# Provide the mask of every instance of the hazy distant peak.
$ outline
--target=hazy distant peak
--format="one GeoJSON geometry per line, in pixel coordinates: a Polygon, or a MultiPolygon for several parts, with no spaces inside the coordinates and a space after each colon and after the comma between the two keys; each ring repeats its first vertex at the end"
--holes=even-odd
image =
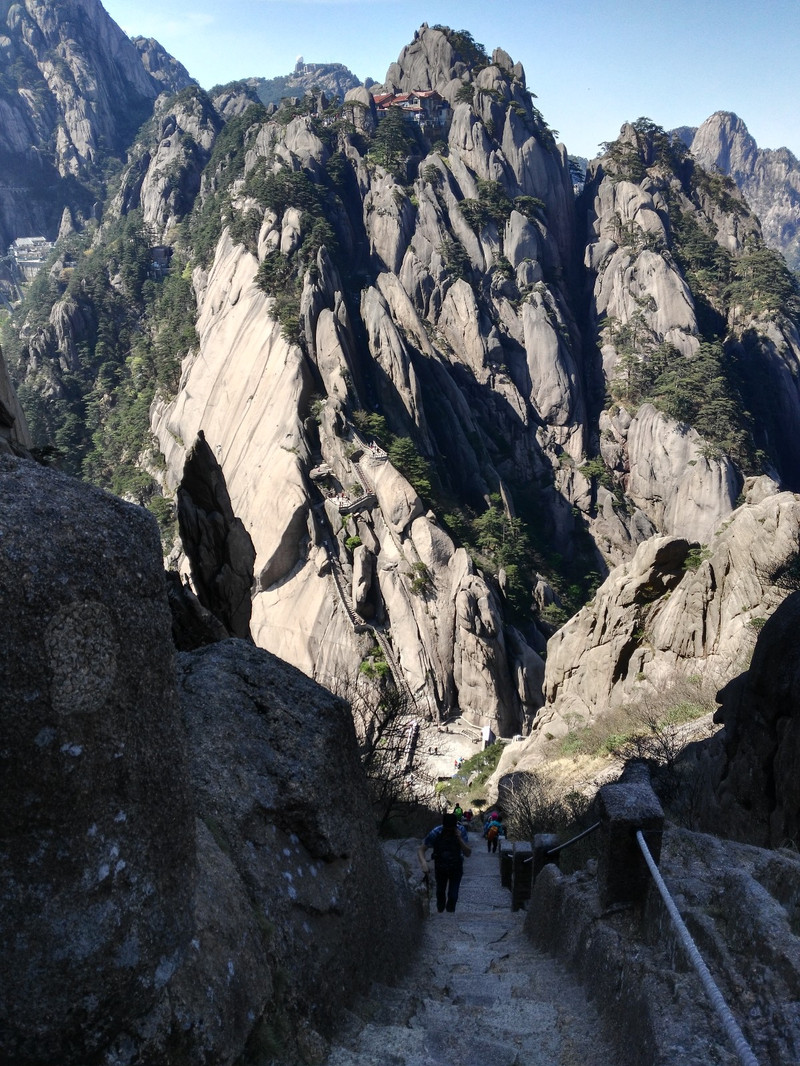
{"type": "Polygon", "coordinates": [[[246,78],[243,82],[256,91],[259,99],[266,105],[272,103],[279,104],[282,98],[294,96],[302,97],[311,89],[319,89],[330,99],[335,98],[342,101],[349,90],[361,85],[359,78],[342,63],[307,63],[299,56],[292,73],[268,79],[259,77],[246,78]]]}
{"type": "Polygon", "coordinates": [[[156,39],[139,36],[131,38],[131,42],[139,52],[143,66],[147,72],[154,80],[162,85],[165,91],[172,93],[178,92],[190,85],[197,84],[183,65],[169,53],[163,47],[156,39]]]}
{"type": "Polygon", "coordinates": [[[719,111],[709,117],[697,130],[689,143],[692,155],[707,170],[717,170],[732,177],[761,221],[765,242],[782,252],[793,269],[800,267],[800,163],[788,149],[760,149],[743,120],[733,112],[719,111]]]}

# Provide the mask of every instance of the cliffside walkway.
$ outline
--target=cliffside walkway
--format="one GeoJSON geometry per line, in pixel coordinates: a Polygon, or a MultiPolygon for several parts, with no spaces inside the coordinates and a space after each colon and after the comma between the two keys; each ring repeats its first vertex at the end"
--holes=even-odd
{"type": "Polygon", "coordinates": [[[472,856],[466,860],[457,913],[436,913],[434,896],[431,916],[426,919],[418,959],[396,985],[374,985],[369,995],[356,1005],[326,1062],[328,1066],[562,1066],[606,1066],[619,1060],[615,1049],[603,1039],[598,1015],[583,989],[555,960],[537,951],[523,930],[525,912],[510,910],[510,892],[501,886],[498,855],[489,855],[480,833],[471,833],[472,856]]]}

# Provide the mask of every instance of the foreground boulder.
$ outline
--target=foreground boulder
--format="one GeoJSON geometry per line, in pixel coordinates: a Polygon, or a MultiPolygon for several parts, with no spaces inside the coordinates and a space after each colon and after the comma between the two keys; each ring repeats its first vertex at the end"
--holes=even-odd
{"type": "Polygon", "coordinates": [[[174,658],[157,526],[145,511],[26,461],[0,455],[0,608],[4,622],[0,653],[0,870],[0,1060],[16,1066],[121,1066],[164,1061],[174,1066],[233,1063],[247,1050],[281,1060],[320,1059],[334,1014],[379,970],[397,966],[414,941],[415,916],[403,884],[392,877],[374,832],[359,767],[353,726],[346,705],[283,662],[241,640],[225,640],[174,658]]]}
{"type": "Polygon", "coordinates": [[[158,530],[145,511],[26,461],[0,455],[0,612],[3,622],[0,659],[0,833],[2,955],[0,1007],[0,1058],[7,1062],[67,1063],[87,1061],[137,1018],[152,1011],[189,947],[196,861],[185,738],[179,718],[158,530]]]}
{"type": "Polygon", "coordinates": [[[794,592],[777,609],[760,633],[749,670],[735,678],[718,695],[721,707],[714,719],[724,722],[724,755],[717,765],[716,797],[706,808],[706,824],[737,838],[768,847],[796,846],[800,836],[800,781],[797,770],[800,757],[800,592],[794,592]]]}
{"type": "Polygon", "coordinates": [[[216,886],[218,891],[196,962],[203,974],[221,981],[220,1000],[197,1008],[232,1044],[252,1014],[262,1017],[253,1039],[272,1046],[299,1042],[307,1052],[321,1046],[319,1033],[328,1031],[342,1005],[373,976],[393,971],[415,941],[414,922],[401,867],[396,864],[397,881],[391,876],[377,838],[361,778],[352,722],[346,704],[277,658],[242,640],[228,640],[179,656],[180,691],[191,754],[201,871],[226,868],[228,884],[216,886]],[[241,941],[235,942],[220,900],[232,897],[246,901],[243,924],[236,929],[241,941]],[[229,926],[220,944],[213,930],[229,926]]]}

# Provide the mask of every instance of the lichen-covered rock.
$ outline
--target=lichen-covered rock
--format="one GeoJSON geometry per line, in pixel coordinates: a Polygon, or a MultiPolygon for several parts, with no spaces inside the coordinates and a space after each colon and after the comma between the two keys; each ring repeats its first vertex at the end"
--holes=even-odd
{"type": "Polygon", "coordinates": [[[0,608],[5,624],[0,650],[0,854],[3,882],[0,897],[0,1054],[4,1062],[48,1066],[131,1066],[142,1061],[232,1066],[250,1041],[270,1047],[286,1062],[324,1045],[323,1034],[358,989],[403,961],[415,942],[417,913],[400,870],[383,860],[359,763],[354,727],[347,706],[294,669],[245,641],[223,640],[174,658],[157,526],[146,511],[26,461],[0,455],[0,485],[6,505],[0,517],[0,608]]]}
{"type": "Polygon", "coordinates": [[[178,713],[169,618],[157,525],[145,511],[31,463],[0,456],[3,507],[0,516],[0,611],[4,620],[0,654],[0,774],[0,850],[3,872],[0,918],[2,933],[0,1056],[8,1062],[83,1063],[96,1057],[115,1035],[155,1008],[166,984],[191,952],[191,906],[196,866],[193,811],[189,789],[186,743],[178,713]]]}
{"type": "MultiPolygon", "coordinates": [[[[264,651],[238,641],[225,641],[179,657],[179,688],[191,755],[191,773],[197,813],[214,840],[205,839],[206,856],[217,866],[228,866],[235,898],[242,893],[250,909],[238,942],[220,943],[212,923],[193,961],[200,974],[228,974],[251,1011],[244,1033],[237,1034],[223,1011],[217,1022],[241,1044],[249,1029],[292,1043],[291,1028],[298,1024],[325,1031],[357,990],[405,960],[415,941],[415,914],[398,867],[396,880],[377,840],[358,762],[354,729],[347,706],[300,673],[264,651]],[[254,974],[249,968],[254,943],[259,966],[254,974]]],[[[232,1002],[233,993],[227,989],[222,1002],[232,1002]]]]}

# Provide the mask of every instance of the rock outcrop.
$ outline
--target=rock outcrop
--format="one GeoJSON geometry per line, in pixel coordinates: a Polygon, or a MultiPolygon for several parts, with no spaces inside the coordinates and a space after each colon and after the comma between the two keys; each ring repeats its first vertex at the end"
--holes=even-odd
{"type": "Polygon", "coordinates": [[[0,349],[0,452],[9,452],[20,454],[22,449],[28,450],[33,443],[15,390],[9,377],[5,361],[0,349]]]}
{"type": "Polygon", "coordinates": [[[0,520],[0,605],[5,635],[0,648],[0,759],[3,778],[0,841],[4,881],[0,912],[0,1054],[4,1061],[72,1066],[166,1061],[224,1065],[239,1061],[246,1046],[267,1047],[287,1060],[321,1058],[332,1021],[359,987],[402,962],[416,939],[415,913],[399,867],[395,878],[374,833],[350,715],[342,702],[290,667],[244,641],[224,640],[174,659],[157,524],[143,510],[24,460],[0,455],[3,510],[0,520]]]}
{"type": "Polygon", "coordinates": [[[197,870],[186,738],[180,722],[159,538],[153,521],[144,511],[26,461],[0,457],[2,488],[0,602],[5,634],[0,646],[3,895],[0,912],[3,940],[0,1053],[8,1062],[79,1063],[97,1056],[140,1018],[156,1011],[167,984],[191,952],[191,906],[197,870]]]}
{"type": "Polygon", "coordinates": [[[162,96],[156,103],[150,125],[150,136],[139,138],[129,154],[129,162],[123,173],[119,192],[111,204],[112,215],[125,215],[134,210],[141,210],[144,223],[148,226],[156,242],[171,243],[173,238],[172,228],[190,212],[200,188],[202,172],[209,160],[215,140],[224,124],[206,94],[196,88],[188,88],[176,96],[162,96]]]}
{"type": "Polygon", "coordinates": [[[170,94],[175,94],[196,83],[182,64],[165,50],[156,39],[136,36],[131,38],[131,42],[139,52],[142,64],[149,75],[160,85],[163,92],[170,94]]]}
{"type": "Polygon", "coordinates": [[[719,171],[733,179],[760,220],[766,242],[783,253],[790,267],[796,271],[800,266],[800,161],[786,148],[760,149],[742,120],[731,112],[720,111],[709,117],[687,140],[693,156],[709,171],[719,171]]]}
{"type": "Polygon", "coordinates": [[[157,48],[153,42],[140,52],[106,13],[99,0],[64,0],[56,5],[33,0],[3,5],[0,17],[0,61],[13,91],[4,94],[0,107],[0,152],[13,163],[6,172],[5,190],[0,200],[0,242],[4,247],[17,236],[43,235],[54,241],[65,206],[84,220],[94,215],[96,192],[90,179],[98,177],[105,152],[122,158],[139,126],[149,117],[154,101],[167,84],[172,90],[192,83],[180,64],[167,62],[162,52],[157,73],[150,74],[146,66],[156,62],[157,48]]]}
{"type": "Polygon", "coordinates": [[[225,625],[230,635],[245,639],[250,639],[251,592],[254,576],[253,570],[255,555],[252,542],[241,521],[234,515],[222,472],[201,432],[188,454],[177,498],[178,502],[178,518],[182,544],[190,562],[193,583],[201,603],[225,625]]]}
{"type": "Polygon", "coordinates": [[[715,718],[725,724],[722,738],[724,757],[719,760],[714,789],[715,801],[703,805],[702,823],[742,840],[768,847],[792,846],[800,836],[800,793],[796,770],[800,749],[800,649],[797,638],[800,615],[800,593],[795,592],[779,606],[760,631],[749,669],[729,682],[718,695],[721,706],[715,718]]]}
{"type": "Polygon", "coordinates": [[[261,650],[239,641],[226,641],[178,658],[179,689],[189,743],[201,870],[213,875],[203,907],[213,906],[196,955],[202,972],[213,976],[223,995],[210,1013],[205,988],[195,992],[198,1012],[205,1018],[208,1041],[214,1043],[216,1028],[233,1049],[253,1033],[254,1040],[285,1042],[284,1055],[296,1044],[308,1051],[318,1045],[348,1000],[372,978],[405,963],[417,937],[416,917],[400,866],[384,860],[366,799],[348,707],[298,672],[261,650]],[[220,900],[230,895],[246,917],[241,925],[222,918],[220,900]],[[219,872],[232,879],[231,889],[219,884],[219,872]]]}
{"type": "Polygon", "coordinates": [[[753,646],[758,629],[785,595],[773,584],[773,575],[800,551],[800,498],[791,493],[764,494],[764,480],[748,486],[754,502],[741,505],[715,532],[706,544],[692,548],[687,540],[673,537],[651,538],[639,547],[631,562],[615,569],[590,602],[549,641],[544,685],[545,703],[534,724],[535,735],[562,735],[572,726],[592,720],[607,708],[633,702],[676,677],[704,673],[724,683],[740,668],[753,646]]]}

